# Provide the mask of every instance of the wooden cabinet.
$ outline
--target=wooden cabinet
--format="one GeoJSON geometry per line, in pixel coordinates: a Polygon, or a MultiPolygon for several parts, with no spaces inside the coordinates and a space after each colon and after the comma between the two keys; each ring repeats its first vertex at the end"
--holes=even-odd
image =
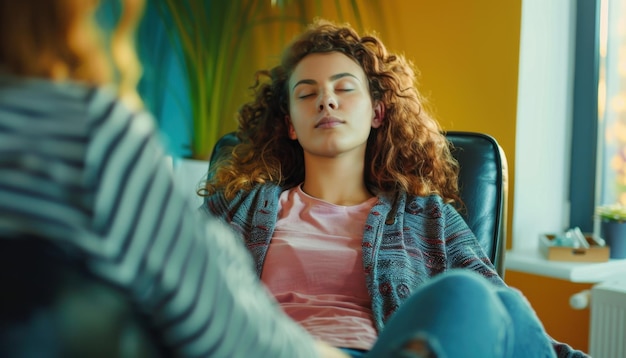
{"type": "Polygon", "coordinates": [[[505,280],[507,284],[520,290],[530,302],[549,335],[561,342],[566,343],[576,349],[587,352],[589,348],[589,331],[590,309],[577,310],[570,307],[569,301],[571,296],[591,287],[592,283],[575,283],[555,278],[515,271],[505,270],[505,280]]]}

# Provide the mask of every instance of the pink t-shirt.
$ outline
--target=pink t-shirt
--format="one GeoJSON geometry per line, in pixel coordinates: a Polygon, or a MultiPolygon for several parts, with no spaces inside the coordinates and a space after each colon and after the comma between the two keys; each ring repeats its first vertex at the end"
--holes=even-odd
{"type": "Polygon", "coordinates": [[[339,206],[309,196],[298,187],[281,193],[279,215],[274,234],[265,260],[261,279],[276,298],[285,312],[314,336],[334,346],[370,350],[377,336],[373,323],[370,298],[366,286],[361,253],[362,237],[366,218],[377,199],[372,198],[361,204],[352,206],[339,206]]]}

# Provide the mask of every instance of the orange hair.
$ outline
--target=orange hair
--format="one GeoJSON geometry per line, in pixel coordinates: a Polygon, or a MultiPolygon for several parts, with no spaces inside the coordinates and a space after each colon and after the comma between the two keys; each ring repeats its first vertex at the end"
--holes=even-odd
{"type": "Polygon", "coordinates": [[[458,164],[451,154],[450,146],[437,121],[430,116],[424,107],[425,101],[417,89],[413,65],[401,55],[389,53],[381,41],[374,35],[359,36],[349,25],[340,26],[320,19],[314,23],[285,50],[280,64],[268,71],[259,71],[254,89],[256,95],[254,100],[242,106],[239,112],[239,126],[237,135],[242,142],[233,148],[231,157],[214,167],[211,180],[206,183],[206,193],[224,190],[227,197],[232,197],[238,190],[248,190],[258,183],[273,182],[288,187],[296,186],[304,180],[304,161],[303,150],[299,143],[289,138],[287,124],[284,119],[289,113],[288,80],[298,63],[311,53],[340,52],[354,60],[362,67],[368,79],[372,100],[382,102],[386,110],[382,126],[371,130],[366,151],[364,180],[370,190],[390,192],[401,190],[413,195],[439,194],[445,201],[461,203],[458,193],[458,164]]]}
{"type": "Polygon", "coordinates": [[[0,0],[0,65],[2,70],[20,76],[42,77],[56,80],[71,79],[94,83],[107,83],[110,79],[110,70],[97,34],[96,26],[92,23],[91,16],[99,1],[91,0],[22,0],[18,1],[0,0]]]}
{"type": "Polygon", "coordinates": [[[135,89],[141,73],[141,67],[134,49],[134,32],[143,12],[144,0],[123,0],[124,10],[112,37],[111,55],[115,68],[109,61],[101,35],[93,15],[99,4],[99,0],[0,0],[0,70],[17,76],[46,78],[53,80],[75,80],[95,85],[106,84],[113,81],[113,69],[117,70],[117,81],[121,97],[134,107],[139,107],[141,103],[135,89]]]}

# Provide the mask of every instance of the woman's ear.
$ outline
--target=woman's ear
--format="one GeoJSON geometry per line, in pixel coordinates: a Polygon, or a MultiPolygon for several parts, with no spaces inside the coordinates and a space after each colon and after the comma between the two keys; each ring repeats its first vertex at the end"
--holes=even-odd
{"type": "Polygon", "coordinates": [[[372,122],[372,128],[378,128],[382,125],[384,118],[385,113],[385,109],[384,105],[381,101],[377,101],[375,105],[373,109],[374,109],[374,116],[372,122]]]}
{"type": "Polygon", "coordinates": [[[290,139],[295,140],[297,139],[297,135],[294,128],[289,115],[286,115],[285,118],[285,122],[288,128],[288,135],[290,139]]]}

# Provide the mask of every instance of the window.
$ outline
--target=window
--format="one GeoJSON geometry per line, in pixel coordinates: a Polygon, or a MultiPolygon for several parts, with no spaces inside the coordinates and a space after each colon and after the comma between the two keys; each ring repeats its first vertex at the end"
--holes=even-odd
{"type": "Polygon", "coordinates": [[[572,109],[572,131],[570,165],[569,205],[569,227],[579,226],[583,232],[592,232],[594,228],[593,216],[599,186],[596,186],[597,170],[597,155],[599,146],[598,113],[599,37],[600,2],[605,0],[577,0],[576,7],[575,51],[573,104],[572,109]]]}
{"type": "Polygon", "coordinates": [[[626,0],[602,0],[600,8],[599,35],[599,78],[598,93],[599,125],[600,135],[598,139],[599,144],[598,157],[599,166],[598,173],[599,190],[597,190],[597,204],[609,204],[618,203],[626,205],[626,0]]]}
{"type": "Polygon", "coordinates": [[[576,62],[574,74],[574,93],[570,185],[570,226],[579,226],[584,231],[590,232],[594,230],[593,210],[598,204],[626,203],[626,0],[577,0],[576,51],[576,62]]]}
{"type": "Polygon", "coordinates": [[[539,235],[557,232],[577,226],[584,232],[594,232],[594,207],[600,203],[626,202],[626,0],[523,0],[521,29],[515,171],[514,176],[513,249],[536,249],[539,235]]]}

